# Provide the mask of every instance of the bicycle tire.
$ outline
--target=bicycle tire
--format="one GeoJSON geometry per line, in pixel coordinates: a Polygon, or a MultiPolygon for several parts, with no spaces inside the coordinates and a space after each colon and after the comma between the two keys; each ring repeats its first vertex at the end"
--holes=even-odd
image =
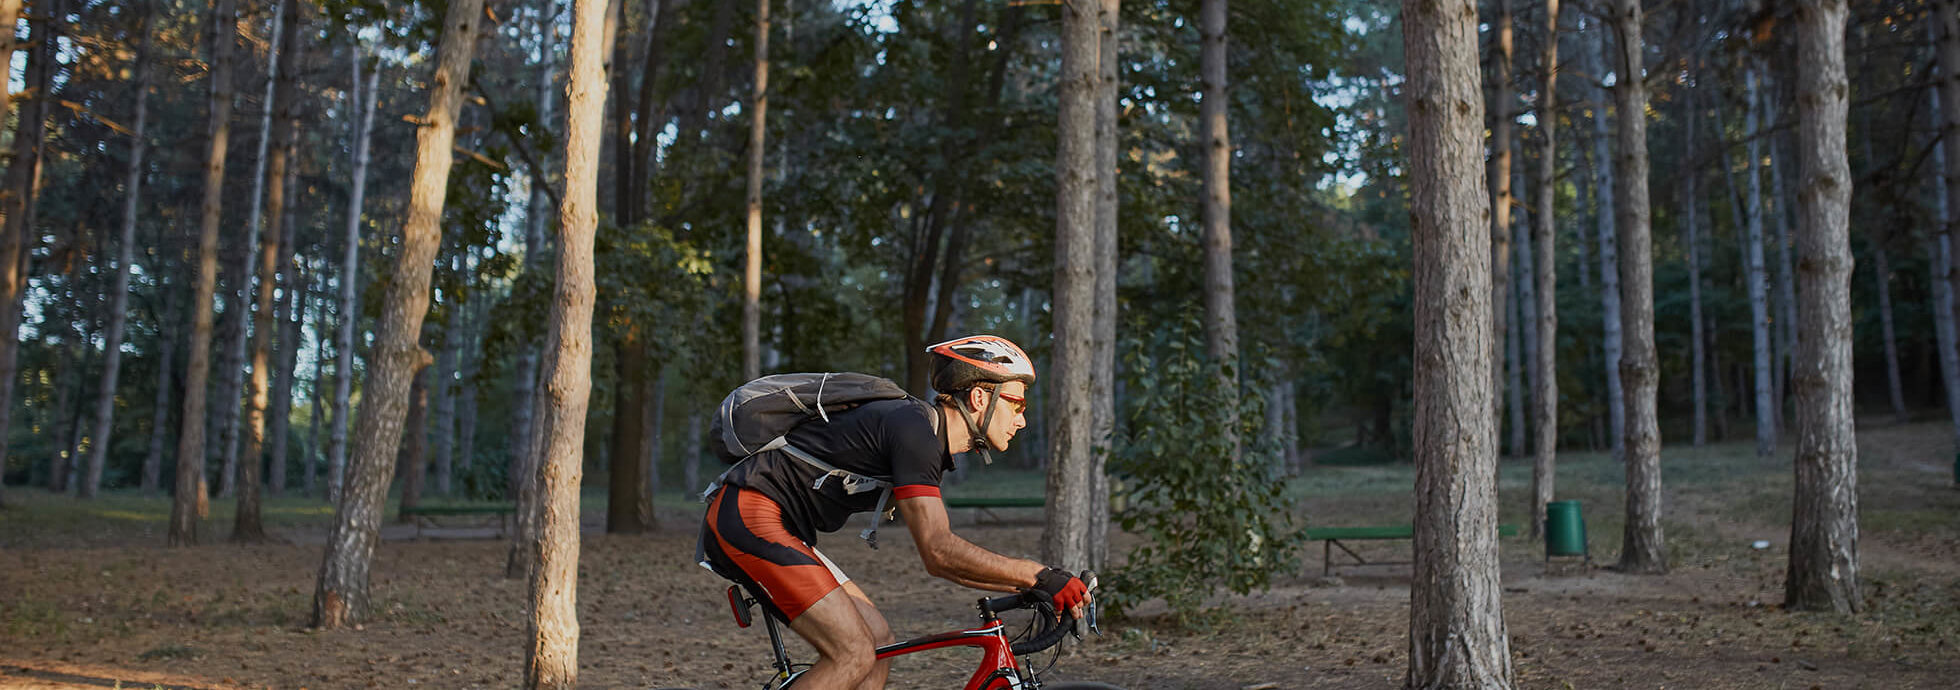
{"type": "Polygon", "coordinates": [[[1044,683],[1040,686],[1045,690],[1126,690],[1119,686],[1099,682],[1085,681],[1044,683]]]}

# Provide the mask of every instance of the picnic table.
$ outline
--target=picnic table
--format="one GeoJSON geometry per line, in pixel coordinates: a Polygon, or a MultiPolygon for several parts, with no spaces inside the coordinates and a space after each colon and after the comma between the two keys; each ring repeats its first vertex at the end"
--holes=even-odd
{"type": "MultiPolygon", "coordinates": [[[[1353,565],[1379,565],[1408,564],[1414,561],[1368,561],[1342,542],[1381,540],[1413,540],[1414,532],[1412,525],[1384,525],[1380,526],[1310,527],[1305,534],[1309,541],[1323,541],[1323,576],[1331,576],[1333,572],[1332,550],[1338,548],[1354,560],[1353,565]]],[[[1518,526],[1513,524],[1503,524],[1499,526],[1499,536],[1515,536],[1518,532],[1518,526]]]]}

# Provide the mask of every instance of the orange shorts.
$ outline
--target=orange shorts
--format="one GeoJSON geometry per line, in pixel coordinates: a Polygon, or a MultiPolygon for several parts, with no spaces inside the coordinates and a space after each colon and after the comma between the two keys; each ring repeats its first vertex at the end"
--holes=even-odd
{"type": "Polygon", "coordinates": [[[705,560],[717,574],[747,586],[769,612],[787,623],[849,580],[828,558],[792,534],[784,524],[781,506],[757,491],[730,486],[719,490],[709,504],[700,538],[705,560]]]}

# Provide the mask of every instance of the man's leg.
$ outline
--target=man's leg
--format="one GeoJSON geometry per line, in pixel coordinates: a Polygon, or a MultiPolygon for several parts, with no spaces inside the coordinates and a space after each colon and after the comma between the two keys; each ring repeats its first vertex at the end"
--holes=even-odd
{"type": "MultiPolygon", "coordinates": [[[[870,603],[862,598],[861,589],[855,596],[849,591],[857,588],[854,584],[846,583],[823,597],[795,618],[790,628],[814,647],[820,655],[819,661],[796,684],[797,690],[848,690],[854,688],[882,688],[884,675],[872,672],[881,665],[875,664],[875,649],[880,638],[861,612],[861,606],[868,607],[870,603]],[[863,685],[876,680],[876,685],[863,685]]],[[[882,617],[877,616],[877,625],[884,638],[891,637],[882,617]]]]}
{"type": "MultiPolygon", "coordinates": [[[[876,646],[883,646],[896,642],[885,618],[855,581],[846,581],[842,586],[843,591],[848,593],[876,646]]],[[[858,686],[858,690],[882,690],[887,682],[890,665],[890,659],[882,659],[876,661],[870,673],[858,686]]]]}

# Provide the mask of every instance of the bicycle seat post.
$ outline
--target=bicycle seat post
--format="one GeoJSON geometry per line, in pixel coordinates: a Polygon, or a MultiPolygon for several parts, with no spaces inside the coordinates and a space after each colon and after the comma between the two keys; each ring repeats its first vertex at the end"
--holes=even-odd
{"type": "Polygon", "coordinates": [[[780,674],[786,677],[791,673],[791,662],[787,655],[785,646],[774,616],[765,612],[763,617],[772,645],[774,657],[774,664],[780,674]]]}

